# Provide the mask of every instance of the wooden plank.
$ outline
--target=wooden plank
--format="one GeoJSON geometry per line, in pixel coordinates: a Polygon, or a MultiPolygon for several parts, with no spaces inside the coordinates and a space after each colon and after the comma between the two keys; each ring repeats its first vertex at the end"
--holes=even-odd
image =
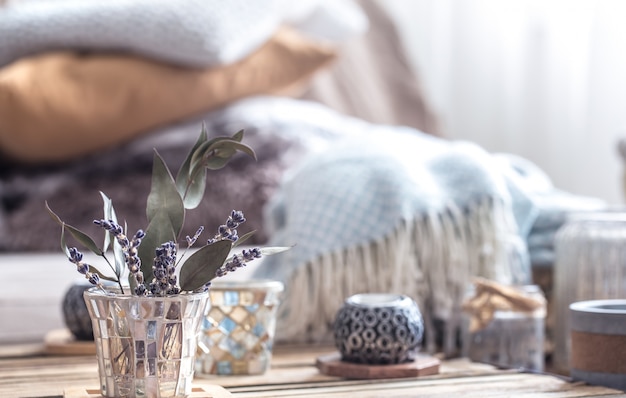
{"type": "Polygon", "coordinates": [[[83,355],[96,356],[96,347],[94,341],[80,341],[75,338],[69,330],[65,328],[57,329],[51,331],[46,334],[44,342],[45,346],[45,353],[49,355],[83,355]]]}
{"type": "MultiPolygon", "coordinates": [[[[205,386],[192,388],[192,391],[188,398],[227,398],[232,397],[232,394],[219,385],[206,385],[205,386]]],[[[73,388],[67,389],[64,393],[64,398],[102,398],[99,389],[79,387],[80,388],[73,388]]]]}
{"type": "MultiPolygon", "coordinates": [[[[372,397],[378,396],[403,397],[419,395],[436,397],[455,396],[471,397],[476,396],[506,396],[519,397],[546,396],[552,398],[581,397],[626,397],[626,393],[602,387],[593,387],[578,383],[569,383],[554,377],[499,370],[489,365],[473,363],[465,359],[446,360],[441,363],[439,375],[414,378],[370,380],[353,380],[323,375],[315,367],[315,358],[320,355],[320,350],[302,350],[301,354],[296,348],[281,348],[276,351],[274,364],[266,374],[250,376],[197,376],[193,384],[196,389],[218,384],[231,392],[233,396],[252,397],[286,396],[319,397],[351,397],[355,396],[372,397]]],[[[96,357],[74,356],[36,356],[34,357],[0,359],[0,397],[25,397],[61,396],[71,388],[81,388],[98,385],[96,357]]]]}
{"type": "Polygon", "coordinates": [[[301,386],[287,386],[283,389],[249,390],[234,388],[230,389],[234,397],[286,397],[295,396],[318,397],[355,397],[372,398],[381,396],[390,397],[405,397],[414,396],[439,398],[452,396],[473,397],[537,397],[543,394],[552,398],[595,397],[605,397],[610,395],[624,397],[626,395],[615,390],[567,382],[547,376],[520,374],[503,374],[474,377],[422,380],[413,380],[343,385],[321,386],[317,385],[301,386]]]}
{"type": "Polygon", "coordinates": [[[45,348],[44,344],[40,343],[27,343],[23,344],[0,345],[0,359],[5,358],[20,358],[39,355],[43,354],[45,348]]]}

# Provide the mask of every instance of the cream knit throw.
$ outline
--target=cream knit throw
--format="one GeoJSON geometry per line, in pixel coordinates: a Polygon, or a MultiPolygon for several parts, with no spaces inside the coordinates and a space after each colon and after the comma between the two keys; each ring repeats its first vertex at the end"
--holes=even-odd
{"type": "Polygon", "coordinates": [[[255,276],[282,280],[287,286],[278,317],[277,340],[294,342],[331,340],[332,325],[336,312],[349,295],[366,292],[390,292],[409,295],[418,302],[426,321],[427,348],[433,351],[435,338],[434,319],[444,320],[444,349],[450,354],[454,349],[455,334],[460,328],[461,302],[473,276],[480,276],[504,283],[528,283],[530,275],[526,246],[518,228],[530,215],[527,199],[512,185],[491,155],[471,143],[446,141],[423,135],[417,131],[386,126],[363,130],[358,135],[334,142],[305,161],[281,186],[268,210],[273,245],[296,244],[289,252],[265,258],[255,276]]]}

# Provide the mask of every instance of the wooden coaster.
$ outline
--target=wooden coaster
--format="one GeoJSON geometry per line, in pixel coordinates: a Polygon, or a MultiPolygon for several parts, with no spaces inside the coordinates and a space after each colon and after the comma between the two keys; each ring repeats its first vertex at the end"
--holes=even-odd
{"type": "Polygon", "coordinates": [[[46,334],[44,339],[45,347],[45,353],[52,355],[96,355],[96,350],[95,343],[92,341],[80,341],[75,339],[75,338],[68,329],[56,329],[58,330],[53,330],[46,334]]]}
{"type": "MultiPolygon", "coordinates": [[[[188,398],[223,398],[232,397],[231,393],[222,387],[217,385],[205,385],[200,387],[193,387],[191,393],[188,398]]],[[[92,388],[88,389],[84,388],[72,388],[64,391],[64,398],[102,398],[99,388],[92,388]]]]}
{"type": "Polygon", "coordinates": [[[372,365],[353,363],[342,361],[340,353],[337,352],[332,354],[321,356],[317,358],[316,365],[320,372],[326,375],[355,379],[370,379],[399,378],[416,377],[434,375],[439,373],[440,360],[434,357],[425,355],[418,355],[415,361],[401,364],[385,365],[372,365]]]}

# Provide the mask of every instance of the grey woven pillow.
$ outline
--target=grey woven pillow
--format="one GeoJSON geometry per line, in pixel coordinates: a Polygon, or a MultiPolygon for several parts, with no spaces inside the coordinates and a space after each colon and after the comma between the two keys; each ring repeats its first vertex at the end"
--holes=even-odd
{"type": "Polygon", "coordinates": [[[19,2],[0,7],[0,67],[25,56],[45,51],[65,49],[118,51],[126,51],[185,66],[204,67],[229,63],[241,59],[268,39],[278,26],[281,14],[276,11],[276,0],[175,0],[109,0],[105,2],[81,0],[56,0],[19,2]]]}

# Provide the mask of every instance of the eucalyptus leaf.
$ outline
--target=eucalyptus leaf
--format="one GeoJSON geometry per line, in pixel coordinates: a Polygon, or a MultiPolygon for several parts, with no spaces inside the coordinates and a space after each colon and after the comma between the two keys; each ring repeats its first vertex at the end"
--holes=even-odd
{"type": "Polygon", "coordinates": [[[191,168],[192,172],[198,169],[204,168],[203,162],[205,158],[210,157],[210,151],[211,146],[219,142],[227,140],[230,141],[235,141],[231,138],[226,136],[221,136],[219,137],[215,137],[209,140],[202,143],[194,152],[191,159],[191,168]]]}
{"type": "Polygon", "coordinates": [[[256,154],[252,148],[247,145],[237,141],[230,139],[226,140],[222,140],[211,145],[208,149],[209,152],[212,152],[212,156],[223,158],[230,158],[238,151],[245,153],[251,157],[256,160],[256,154]]]}
{"type": "MultiPolygon", "coordinates": [[[[256,160],[256,154],[252,148],[238,141],[239,137],[236,133],[235,139],[228,137],[217,137],[202,144],[197,150],[192,158],[192,170],[202,166],[209,169],[216,170],[223,167],[237,151],[244,152],[256,160]]],[[[241,132],[241,138],[243,138],[243,132],[241,132]]]]}
{"type": "Polygon", "coordinates": [[[145,231],[145,235],[138,249],[138,254],[141,261],[141,271],[143,272],[145,281],[151,281],[153,276],[152,267],[156,248],[162,244],[169,241],[176,241],[173,227],[171,223],[170,218],[166,211],[162,209],[162,210],[156,213],[145,231]]]}
{"type": "Polygon", "coordinates": [[[45,205],[48,212],[55,221],[68,230],[73,237],[79,242],[94,253],[100,256],[104,253],[93,240],[93,239],[83,232],[74,227],[67,224],[62,221],[50,208],[46,200],[45,205]]]}
{"type": "Polygon", "coordinates": [[[178,172],[176,178],[176,184],[178,192],[183,199],[183,202],[186,209],[194,209],[200,204],[203,197],[206,185],[206,171],[203,167],[197,170],[192,170],[192,160],[193,156],[201,145],[207,141],[207,137],[206,126],[203,124],[202,130],[195,144],[190,151],[178,172]]]}
{"type": "Polygon", "coordinates": [[[188,187],[185,192],[180,195],[183,197],[183,203],[186,209],[193,209],[197,208],[202,201],[206,188],[206,182],[207,172],[205,168],[201,168],[195,171],[194,170],[194,175],[189,179],[189,183],[188,187]]]}
{"type": "Polygon", "coordinates": [[[231,150],[234,149],[243,152],[251,157],[256,160],[256,153],[251,147],[236,140],[224,140],[216,143],[211,146],[210,149],[216,151],[216,156],[229,156],[227,157],[233,156],[228,152],[223,152],[228,155],[224,155],[219,151],[227,149],[231,150]]]}
{"type": "Polygon", "coordinates": [[[148,196],[146,211],[148,219],[151,224],[156,215],[164,212],[169,217],[171,226],[173,227],[175,238],[179,235],[181,229],[184,222],[185,211],[184,205],[173,178],[165,163],[156,150],[155,151],[153,160],[152,181],[151,190],[148,196]]]}
{"type": "Polygon", "coordinates": [[[223,168],[230,160],[230,159],[238,150],[247,154],[256,160],[256,153],[248,146],[239,142],[230,140],[225,140],[214,144],[209,151],[210,155],[204,159],[203,165],[208,169],[213,170],[217,170],[223,168]]]}
{"type": "Polygon", "coordinates": [[[66,256],[69,257],[70,253],[69,254],[69,249],[66,242],[65,227],[65,226],[64,222],[62,227],[61,234],[61,247],[66,256]]]}
{"type": "Polygon", "coordinates": [[[246,241],[256,233],[256,229],[252,231],[248,232],[241,236],[234,242],[233,247],[236,247],[242,244],[246,241]]]}
{"type": "MultiPolygon", "coordinates": [[[[105,254],[111,246],[113,246],[114,260],[114,272],[119,282],[125,263],[125,257],[121,246],[117,240],[111,232],[107,230],[104,230],[105,235],[104,244],[102,249],[105,254]]],[[[111,199],[100,190],[100,194],[103,200],[103,215],[105,220],[111,220],[117,223],[117,219],[111,199]]]]}
{"type": "Polygon", "coordinates": [[[113,282],[119,283],[118,279],[108,276],[104,274],[93,266],[91,265],[89,265],[89,272],[92,273],[97,274],[99,277],[101,279],[113,282]]]}
{"type": "Polygon", "coordinates": [[[291,249],[293,247],[291,246],[287,247],[264,247],[260,248],[261,254],[264,255],[272,255],[280,253],[291,249]]]}
{"type": "Polygon", "coordinates": [[[126,261],[125,255],[122,247],[116,239],[113,242],[113,247],[115,267],[115,272],[118,277],[121,277],[122,270],[125,269],[126,261]]]}
{"type": "MultiPolygon", "coordinates": [[[[111,199],[106,196],[101,190],[100,194],[103,200],[103,218],[106,220],[112,220],[112,203],[111,199]]],[[[105,252],[109,249],[112,241],[112,234],[108,231],[105,230],[105,236],[102,251],[105,252]]]]}
{"type": "Polygon", "coordinates": [[[179,277],[180,287],[182,291],[192,291],[201,287],[214,278],[216,272],[224,263],[229,254],[232,247],[232,242],[227,240],[223,240],[204,246],[190,256],[182,266],[179,277]]]}
{"type": "Polygon", "coordinates": [[[244,131],[241,130],[231,137],[224,136],[202,141],[201,137],[197,142],[187,159],[184,166],[177,176],[176,182],[179,192],[184,199],[185,207],[189,209],[197,207],[201,201],[206,187],[206,169],[216,170],[224,167],[229,161],[232,156],[239,150],[244,152],[256,159],[256,153],[248,146],[240,143],[244,135],[244,131]],[[187,173],[187,180],[183,179],[184,173],[187,173]]]}
{"type": "Polygon", "coordinates": [[[75,239],[91,251],[101,257],[104,253],[98,246],[93,239],[83,232],[72,226],[65,223],[65,227],[75,239]]]}
{"type": "Polygon", "coordinates": [[[243,140],[244,134],[244,130],[242,129],[240,130],[232,136],[232,139],[236,141],[240,142],[243,140]]]}
{"type": "Polygon", "coordinates": [[[204,168],[210,170],[218,170],[226,166],[230,160],[229,158],[212,157],[208,158],[207,158],[203,164],[204,168]]]}

